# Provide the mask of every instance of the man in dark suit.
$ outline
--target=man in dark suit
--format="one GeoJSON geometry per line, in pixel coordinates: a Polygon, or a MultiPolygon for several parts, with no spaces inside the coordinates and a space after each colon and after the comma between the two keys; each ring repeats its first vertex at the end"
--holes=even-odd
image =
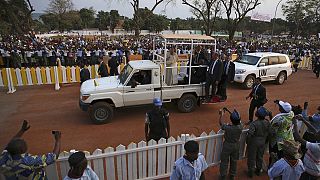
{"type": "Polygon", "coordinates": [[[255,108],[257,108],[257,109],[262,106],[267,102],[266,94],[266,90],[265,87],[263,87],[261,83],[261,79],[259,76],[256,80],[255,85],[254,85],[252,90],[248,96],[247,95],[246,99],[251,99],[251,101],[249,109],[249,122],[250,124],[253,120],[253,117],[255,108]]]}
{"type": "Polygon", "coordinates": [[[210,88],[211,84],[212,86],[211,96],[212,95],[213,97],[216,93],[216,88],[221,78],[223,71],[223,64],[221,60],[219,60],[218,55],[217,53],[213,53],[211,60],[209,63],[209,65],[208,70],[206,75],[205,94],[206,102],[210,102],[209,92],[210,88]]]}
{"type": "Polygon", "coordinates": [[[235,71],[235,64],[230,60],[231,58],[230,54],[229,54],[225,56],[223,63],[223,71],[221,79],[218,86],[218,90],[217,94],[222,97],[221,98],[220,101],[224,101],[227,99],[227,95],[226,91],[228,82],[232,82],[231,83],[234,81],[235,71]]]}
{"type": "Polygon", "coordinates": [[[99,59],[100,63],[98,70],[98,74],[102,77],[107,77],[108,75],[108,70],[107,66],[102,59],[99,59]]]}

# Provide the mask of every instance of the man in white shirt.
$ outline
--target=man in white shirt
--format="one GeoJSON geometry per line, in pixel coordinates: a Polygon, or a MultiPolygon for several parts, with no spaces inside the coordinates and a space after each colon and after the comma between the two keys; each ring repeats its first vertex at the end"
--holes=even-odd
{"type": "Polygon", "coordinates": [[[199,153],[199,144],[195,141],[191,140],[187,142],[186,142],[184,146],[186,153],[184,156],[179,158],[175,163],[172,173],[170,177],[170,180],[204,180],[205,178],[204,172],[208,167],[208,166],[205,160],[204,156],[199,153]]]}

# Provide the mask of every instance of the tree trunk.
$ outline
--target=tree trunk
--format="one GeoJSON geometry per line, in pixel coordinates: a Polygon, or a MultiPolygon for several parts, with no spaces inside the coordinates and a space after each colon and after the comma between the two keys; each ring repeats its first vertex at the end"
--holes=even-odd
{"type": "Polygon", "coordinates": [[[231,43],[233,41],[235,33],[235,28],[230,28],[228,32],[229,38],[229,43],[231,43]]]}
{"type": "Polygon", "coordinates": [[[140,32],[139,28],[136,27],[134,30],[135,32],[135,36],[139,36],[140,32]]]}

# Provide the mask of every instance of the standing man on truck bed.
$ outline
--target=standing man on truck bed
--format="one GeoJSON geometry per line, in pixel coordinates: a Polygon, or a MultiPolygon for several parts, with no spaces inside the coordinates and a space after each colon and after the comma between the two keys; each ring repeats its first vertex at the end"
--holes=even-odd
{"type": "Polygon", "coordinates": [[[165,138],[165,139],[169,138],[170,132],[169,114],[168,111],[163,108],[162,107],[162,102],[160,98],[156,98],[153,100],[154,106],[154,108],[146,114],[145,127],[145,135],[147,142],[151,140],[152,139],[158,142],[161,138],[165,138]]]}
{"type": "Polygon", "coordinates": [[[219,58],[217,53],[213,53],[212,58],[208,65],[209,66],[208,69],[206,77],[205,92],[206,103],[211,101],[211,99],[209,95],[210,86],[212,85],[211,94],[211,96],[214,96],[216,93],[216,89],[218,84],[221,79],[221,78],[223,71],[223,64],[221,60],[219,58]]]}

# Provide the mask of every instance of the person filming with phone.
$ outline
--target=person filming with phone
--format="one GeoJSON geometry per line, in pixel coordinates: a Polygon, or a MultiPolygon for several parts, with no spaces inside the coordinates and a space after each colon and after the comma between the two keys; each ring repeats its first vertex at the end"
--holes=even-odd
{"type": "Polygon", "coordinates": [[[53,151],[49,153],[42,155],[32,155],[28,153],[27,154],[28,148],[26,141],[22,137],[24,133],[30,129],[30,125],[27,121],[23,121],[22,127],[6,146],[0,156],[0,171],[6,178],[11,180],[22,179],[35,179],[40,180],[47,179],[45,173],[44,168],[49,165],[54,163],[58,157],[60,152],[61,140],[61,131],[52,131],[55,141],[53,151]]]}

